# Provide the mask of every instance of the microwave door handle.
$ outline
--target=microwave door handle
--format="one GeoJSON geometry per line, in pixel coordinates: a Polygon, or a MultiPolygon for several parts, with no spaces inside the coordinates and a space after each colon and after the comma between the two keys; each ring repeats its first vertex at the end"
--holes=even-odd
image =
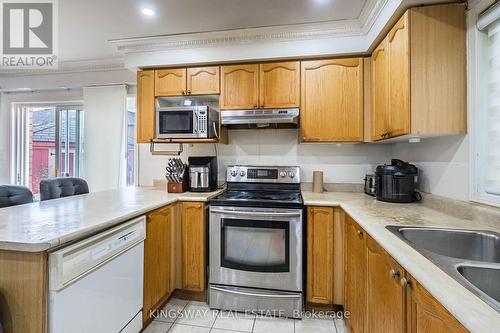
{"type": "Polygon", "coordinates": [[[214,122],[212,123],[213,127],[213,128],[215,135],[216,138],[219,139],[219,135],[217,129],[217,127],[218,123],[214,122]]]}
{"type": "Polygon", "coordinates": [[[198,134],[198,114],[197,110],[193,110],[193,133],[198,134]]]}
{"type": "MultiPolygon", "coordinates": [[[[269,212],[264,212],[242,211],[232,211],[220,209],[211,209],[210,212],[217,213],[232,215],[257,216],[269,216],[271,213],[269,212]]],[[[273,212],[272,211],[272,216],[291,217],[300,217],[300,213],[298,212],[273,212]]]]}

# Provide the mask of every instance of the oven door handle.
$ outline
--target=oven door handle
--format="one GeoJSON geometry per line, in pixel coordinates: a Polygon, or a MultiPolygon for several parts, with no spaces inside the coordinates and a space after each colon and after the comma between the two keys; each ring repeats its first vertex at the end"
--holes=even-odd
{"type": "Polygon", "coordinates": [[[253,297],[270,298],[279,298],[296,299],[300,299],[302,295],[298,293],[296,294],[273,293],[255,292],[244,291],[231,288],[227,288],[215,286],[212,285],[208,288],[218,291],[228,293],[236,294],[240,295],[253,297]]]}
{"type": "Polygon", "coordinates": [[[298,212],[265,212],[243,211],[237,211],[227,210],[215,209],[211,209],[210,212],[217,213],[234,215],[255,216],[274,216],[295,217],[300,217],[302,213],[298,212]]]}

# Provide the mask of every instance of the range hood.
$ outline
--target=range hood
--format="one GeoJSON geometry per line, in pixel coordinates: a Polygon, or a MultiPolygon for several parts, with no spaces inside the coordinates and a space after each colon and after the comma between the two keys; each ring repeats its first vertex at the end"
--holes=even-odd
{"type": "Polygon", "coordinates": [[[225,110],[221,111],[221,120],[222,126],[233,128],[261,128],[266,127],[289,128],[295,128],[298,126],[299,116],[300,112],[298,108],[292,108],[288,109],[261,109],[239,110],[225,110]]]}

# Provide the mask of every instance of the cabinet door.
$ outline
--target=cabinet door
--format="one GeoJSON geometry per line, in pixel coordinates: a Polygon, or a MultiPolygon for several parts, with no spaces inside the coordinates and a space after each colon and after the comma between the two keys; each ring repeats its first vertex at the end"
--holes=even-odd
{"type": "Polygon", "coordinates": [[[407,317],[408,333],[433,333],[437,332],[442,333],[464,333],[468,332],[442,305],[435,300],[433,296],[428,293],[417,281],[407,274],[407,278],[410,283],[407,286],[407,295],[408,299],[407,306],[407,317]]]}
{"type": "Polygon", "coordinates": [[[154,90],[155,86],[154,77],[154,70],[137,71],[137,97],[136,101],[137,105],[137,143],[148,143],[155,137],[155,97],[154,90]]]}
{"type": "Polygon", "coordinates": [[[371,61],[372,59],[372,138],[374,141],[383,139],[388,136],[389,128],[388,97],[388,60],[387,39],[384,40],[375,50],[372,54],[371,61]]]}
{"type": "Polygon", "coordinates": [[[405,328],[405,299],[404,295],[405,291],[401,285],[401,280],[404,276],[404,271],[371,237],[367,237],[367,298],[366,307],[367,311],[366,332],[402,332],[405,328]]]}
{"type": "Polygon", "coordinates": [[[340,59],[309,61],[301,62],[301,140],[307,142],[343,142],[363,141],[363,62],[361,58],[351,58],[349,59],[340,59]]]}
{"type": "Polygon", "coordinates": [[[187,94],[199,95],[204,94],[220,94],[220,75],[218,66],[213,66],[211,67],[205,67],[187,68],[187,94]]]}
{"type": "Polygon", "coordinates": [[[390,116],[389,133],[389,137],[393,137],[408,134],[410,127],[410,76],[409,37],[409,28],[408,13],[406,13],[396,24],[389,33],[387,37],[387,46],[389,53],[389,112],[390,116]]]}
{"type": "Polygon", "coordinates": [[[205,256],[206,244],[206,229],[204,204],[199,202],[183,202],[181,207],[182,211],[181,217],[182,223],[182,264],[183,268],[182,281],[182,288],[186,290],[201,291],[205,291],[205,278],[206,260],[205,256]]]}
{"type": "Polygon", "coordinates": [[[333,275],[334,253],[333,249],[334,245],[334,209],[330,207],[309,207],[308,211],[307,232],[307,301],[312,303],[327,304],[333,304],[333,275]]]}
{"type": "Polygon", "coordinates": [[[258,88],[259,64],[251,64],[249,65],[238,65],[222,66],[221,69],[222,74],[221,79],[221,90],[220,105],[221,109],[252,109],[258,107],[258,88]]]}
{"type": "Polygon", "coordinates": [[[186,68],[180,68],[178,69],[171,69],[155,70],[155,96],[177,96],[186,94],[186,68]]]}
{"type": "Polygon", "coordinates": [[[292,61],[290,62],[267,63],[259,65],[260,91],[260,95],[259,99],[261,108],[285,108],[300,107],[300,61],[292,61]]]}
{"type": "Polygon", "coordinates": [[[148,321],[164,300],[166,300],[171,292],[171,270],[171,239],[172,217],[171,207],[167,206],[148,214],[146,228],[146,238],[144,246],[144,274],[143,317],[144,321],[148,321]]]}
{"type": "Polygon", "coordinates": [[[348,216],[346,216],[345,230],[344,232],[345,236],[344,263],[345,267],[344,284],[344,306],[345,310],[350,312],[350,316],[347,321],[352,333],[364,333],[365,329],[366,311],[366,267],[367,263],[366,261],[367,251],[365,241],[366,236],[364,231],[348,216]]]}

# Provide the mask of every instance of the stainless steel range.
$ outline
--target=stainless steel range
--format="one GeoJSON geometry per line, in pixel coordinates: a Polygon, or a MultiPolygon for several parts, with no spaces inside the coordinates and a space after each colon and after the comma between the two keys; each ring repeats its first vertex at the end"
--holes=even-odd
{"type": "Polygon", "coordinates": [[[303,303],[303,203],[300,191],[300,171],[298,167],[277,167],[229,166],[227,170],[227,191],[210,201],[209,248],[209,304],[211,308],[230,310],[259,312],[267,314],[291,317],[300,317],[303,303]]]}

